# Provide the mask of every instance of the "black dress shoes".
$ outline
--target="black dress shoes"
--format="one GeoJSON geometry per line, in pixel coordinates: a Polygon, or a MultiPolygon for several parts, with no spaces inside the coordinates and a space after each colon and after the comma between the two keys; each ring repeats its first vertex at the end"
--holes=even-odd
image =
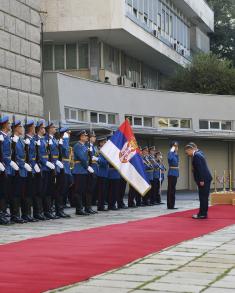
{"type": "Polygon", "coordinates": [[[93,214],[97,214],[98,212],[93,210],[92,208],[86,208],[85,211],[86,213],[93,214]]]}
{"type": "Polygon", "coordinates": [[[98,207],[98,209],[96,210],[101,211],[107,211],[109,210],[104,207],[98,207]]]}
{"type": "Polygon", "coordinates": [[[18,216],[12,216],[11,219],[12,222],[20,224],[26,223],[29,222],[23,219],[18,216]]]}
{"type": "Polygon", "coordinates": [[[7,225],[11,224],[11,221],[7,218],[3,216],[1,216],[0,219],[0,225],[7,225]]]}
{"type": "Polygon", "coordinates": [[[43,221],[48,220],[50,219],[46,217],[42,214],[35,214],[34,217],[36,220],[43,221]]]}
{"type": "Polygon", "coordinates": [[[173,207],[169,208],[168,206],[168,209],[173,210],[177,210],[178,208],[177,207],[173,207]]]}
{"type": "Polygon", "coordinates": [[[75,214],[77,215],[84,216],[88,216],[91,214],[89,213],[88,213],[82,210],[77,210],[75,214]]]}
{"type": "Polygon", "coordinates": [[[39,220],[35,218],[30,216],[31,215],[22,215],[22,219],[28,222],[38,222],[39,220]]]}
{"type": "Polygon", "coordinates": [[[208,218],[207,215],[200,215],[196,214],[198,215],[193,215],[192,218],[195,219],[207,219],[208,218]]]}
{"type": "Polygon", "coordinates": [[[57,216],[61,218],[70,218],[71,216],[63,212],[64,211],[60,211],[56,213],[57,216]]]}

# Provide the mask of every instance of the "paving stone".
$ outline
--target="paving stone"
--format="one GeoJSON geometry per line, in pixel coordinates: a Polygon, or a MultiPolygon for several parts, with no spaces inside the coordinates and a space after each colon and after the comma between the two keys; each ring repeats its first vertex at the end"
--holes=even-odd
{"type": "Polygon", "coordinates": [[[189,272],[185,271],[185,272],[180,271],[176,271],[169,274],[172,278],[194,279],[197,280],[208,280],[210,282],[216,279],[219,275],[220,274],[213,274],[197,272],[189,272]]]}
{"type": "Polygon", "coordinates": [[[132,281],[130,282],[125,280],[121,281],[117,280],[113,280],[97,279],[92,279],[88,282],[84,283],[84,285],[89,286],[95,286],[105,288],[105,287],[112,288],[119,288],[132,289],[137,287],[141,285],[142,283],[141,281],[137,282],[132,281]]]}
{"type": "Polygon", "coordinates": [[[229,281],[225,279],[223,279],[212,284],[211,287],[215,287],[224,288],[234,289],[235,292],[235,275],[234,278],[230,279],[232,281],[229,281]]]}
{"type": "Polygon", "coordinates": [[[194,261],[187,265],[190,267],[190,266],[208,268],[214,268],[216,266],[216,268],[221,268],[225,269],[232,268],[233,266],[232,264],[222,263],[216,263],[216,265],[215,264],[215,263],[204,262],[200,260],[202,259],[198,259],[197,261],[194,261]]]}
{"type": "Polygon", "coordinates": [[[196,279],[173,277],[172,274],[168,274],[160,279],[159,281],[162,283],[174,284],[178,284],[189,285],[187,284],[193,285],[206,286],[212,281],[210,280],[201,278],[196,279]]]}
{"type": "Polygon", "coordinates": [[[186,266],[178,270],[181,271],[194,272],[211,273],[220,273],[220,274],[224,273],[225,269],[224,268],[212,267],[206,267],[190,266],[186,266]]]}
{"type": "MultiPolygon", "coordinates": [[[[126,293],[130,291],[130,289],[116,288],[111,287],[109,288],[99,287],[95,287],[82,285],[78,285],[67,289],[63,289],[62,293],[126,293]]],[[[58,291],[53,290],[53,292],[62,292],[58,290],[58,291]]]]}
{"type": "Polygon", "coordinates": [[[216,288],[213,287],[209,288],[202,292],[205,293],[234,293],[234,289],[217,288],[216,288]]]}
{"type": "Polygon", "coordinates": [[[144,282],[148,281],[152,279],[152,277],[147,275],[136,275],[126,274],[112,273],[108,273],[110,274],[105,274],[101,276],[98,276],[91,279],[109,280],[126,281],[143,282],[144,282]]]}
{"type": "Polygon", "coordinates": [[[177,284],[177,286],[174,284],[170,284],[158,282],[153,282],[155,283],[151,283],[143,287],[143,289],[157,290],[160,291],[166,291],[181,292],[179,293],[185,292],[198,293],[204,288],[203,286],[193,285],[187,285],[177,284]]]}

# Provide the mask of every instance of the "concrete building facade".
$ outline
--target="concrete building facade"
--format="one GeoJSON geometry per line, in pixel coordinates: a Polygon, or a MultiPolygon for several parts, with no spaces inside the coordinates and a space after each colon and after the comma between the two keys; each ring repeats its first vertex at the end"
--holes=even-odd
{"type": "Polygon", "coordinates": [[[0,109],[3,113],[11,115],[15,114],[21,118],[26,115],[33,117],[43,117],[43,100],[41,94],[41,85],[40,81],[41,71],[41,64],[40,35],[41,30],[40,9],[40,0],[0,0],[0,105],[0,109]]]}

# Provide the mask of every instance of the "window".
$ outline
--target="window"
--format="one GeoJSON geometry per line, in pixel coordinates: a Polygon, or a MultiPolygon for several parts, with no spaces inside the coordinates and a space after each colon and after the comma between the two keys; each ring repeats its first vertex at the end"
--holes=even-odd
{"type": "Polygon", "coordinates": [[[88,68],[88,44],[86,43],[84,44],[80,44],[79,47],[79,68],[88,68]]]}
{"type": "Polygon", "coordinates": [[[61,45],[55,45],[54,48],[54,54],[55,70],[65,69],[64,68],[64,46],[63,44],[61,45]]]}
{"type": "Polygon", "coordinates": [[[144,126],[147,127],[153,127],[153,119],[149,117],[144,117],[144,126]]]}
{"type": "Polygon", "coordinates": [[[116,124],[116,115],[111,113],[102,113],[94,112],[90,112],[90,120],[92,123],[96,123],[111,124],[116,124]]]}
{"type": "Polygon", "coordinates": [[[125,115],[125,119],[128,119],[131,126],[133,124],[132,120],[132,116],[125,115]]]}
{"type": "Polygon", "coordinates": [[[90,114],[90,118],[92,123],[98,123],[98,113],[94,112],[91,112],[90,114]]]}
{"type": "Polygon", "coordinates": [[[85,111],[85,110],[78,109],[74,108],[65,107],[65,119],[67,120],[84,121],[85,111]]]}
{"type": "Polygon", "coordinates": [[[203,130],[223,130],[227,131],[232,130],[232,122],[230,121],[215,121],[203,120],[199,120],[199,128],[203,130]]]}
{"type": "Polygon", "coordinates": [[[171,128],[186,129],[190,129],[191,127],[191,120],[189,119],[181,119],[163,118],[159,118],[158,121],[159,128],[171,128]]]}
{"type": "Polygon", "coordinates": [[[108,124],[116,124],[116,122],[115,115],[113,114],[108,114],[108,124]]]}
{"type": "Polygon", "coordinates": [[[161,26],[163,31],[165,32],[165,11],[163,8],[162,13],[162,26],[161,26]]]}
{"type": "Polygon", "coordinates": [[[169,15],[170,14],[166,13],[166,33],[169,34],[169,15]]]}
{"type": "Polygon", "coordinates": [[[220,122],[210,122],[210,129],[220,129],[220,122]]]}
{"type": "Polygon", "coordinates": [[[99,114],[99,123],[107,123],[106,118],[107,118],[106,114],[99,114]]]}
{"type": "Polygon", "coordinates": [[[232,125],[231,121],[222,121],[221,125],[221,129],[224,130],[232,130],[232,125]]]}
{"type": "Polygon", "coordinates": [[[140,117],[134,117],[134,126],[142,126],[142,118],[140,117]]]}
{"type": "Polygon", "coordinates": [[[44,45],[43,56],[43,66],[44,70],[53,70],[53,46],[51,45],[44,45]]]}
{"type": "Polygon", "coordinates": [[[209,129],[209,122],[208,121],[200,120],[199,123],[199,128],[202,129],[209,129]]]}
{"type": "Polygon", "coordinates": [[[77,51],[76,44],[67,44],[66,47],[66,69],[76,69],[77,67],[77,51]]]}

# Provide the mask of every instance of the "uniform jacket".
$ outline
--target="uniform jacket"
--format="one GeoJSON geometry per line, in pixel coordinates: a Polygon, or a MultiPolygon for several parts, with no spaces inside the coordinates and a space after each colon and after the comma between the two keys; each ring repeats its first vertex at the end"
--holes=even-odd
{"type": "MultiPolygon", "coordinates": [[[[95,156],[98,157],[98,152],[99,154],[98,148],[92,144],[90,144],[91,153],[91,157],[95,156]]],[[[97,175],[98,175],[99,169],[98,161],[91,161],[93,162],[89,165],[94,169],[95,172],[93,172],[97,175]]],[[[89,144],[87,144],[87,148],[89,148],[89,144]]]]}
{"type": "Polygon", "coordinates": [[[62,151],[62,162],[64,166],[64,170],[65,174],[71,175],[70,162],[69,157],[70,159],[70,151],[69,138],[63,138],[62,151]]]}
{"type": "Polygon", "coordinates": [[[19,173],[20,177],[27,177],[27,171],[24,166],[25,164],[25,144],[22,138],[20,137],[17,142],[16,145],[16,162],[19,167],[19,173]]]}
{"type": "Polygon", "coordinates": [[[79,142],[77,143],[76,143],[73,150],[74,150],[74,168],[72,173],[75,174],[88,174],[87,167],[88,169],[88,160],[89,162],[88,155],[88,150],[86,145],[79,142]]]}
{"type": "Polygon", "coordinates": [[[98,175],[99,177],[108,178],[109,172],[109,164],[107,160],[106,160],[102,154],[99,154],[98,161],[99,166],[98,175]]]}
{"type": "Polygon", "coordinates": [[[14,175],[14,171],[10,165],[11,159],[11,139],[9,135],[1,131],[0,130],[0,134],[2,134],[4,138],[4,141],[2,142],[2,146],[3,160],[7,175],[14,175]]]}
{"type": "Polygon", "coordinates": [[[30,136],[26,134],[26,139],[29,139],[30,143],[29,146],[29,163],[33,170],[32,173],[34,174],[36,173],[34,169],[34,167],[36,163],[36,153],[35,138],[30,136]]]}
{"type": "Polygon", "coordinates": [[[109,164],[108,174],[108,178],[112,180],[113,179],[121,179],[121,175],[120,174],[113,166],[109,164]]]}
{"type": "Polygon", "coordinates": [[[170,151],[168,154],[168,163],[169,165],[168,176],[172,176],[179,177],[179,158],[178,154],[175,153],[170,151]]]}
{"type": "Polygon", "coordinates": [[[47,143],[47,147],[50,151],[51,155],[51,160],[50,160],[55,166],[56,173],[60,173],[60,169],[56,164],[57,159],[58,161],[59,155],[58,142],[55,137],[52,136],[47,134],[45,137],[47,143]]]}
{"type": "Polygon", "coordinates": [[[37,142],[38,140],[40,141],[40,145],[38,149],[39,153],[39,161],[41,166],[41,170],[44,171],[48,172],[52,171],[46,166],[46,164],[49,160],[49,157],[47,147],[47,142],[45,138],[46,137],[42,137],[36,136],[35,139],[37,142]]]}
{"type": "Polygon", "coordinates": [[[150,162],[149,160],[149,156],[145,156],[143,157],[143,161],[145,168],[146,177],[149,181],[153,181],[154,168],[150,162]]]}
{"type": "Polygon", "coordinates": [[[205,181],[203,182],[208,183],[212,181],[212,177],[210,172],[205,158],[202,152],[198,151],[197,150],[194,154],[192,161],[194,178],[197,184],[199,185],[199,182],[205,181]]]}

